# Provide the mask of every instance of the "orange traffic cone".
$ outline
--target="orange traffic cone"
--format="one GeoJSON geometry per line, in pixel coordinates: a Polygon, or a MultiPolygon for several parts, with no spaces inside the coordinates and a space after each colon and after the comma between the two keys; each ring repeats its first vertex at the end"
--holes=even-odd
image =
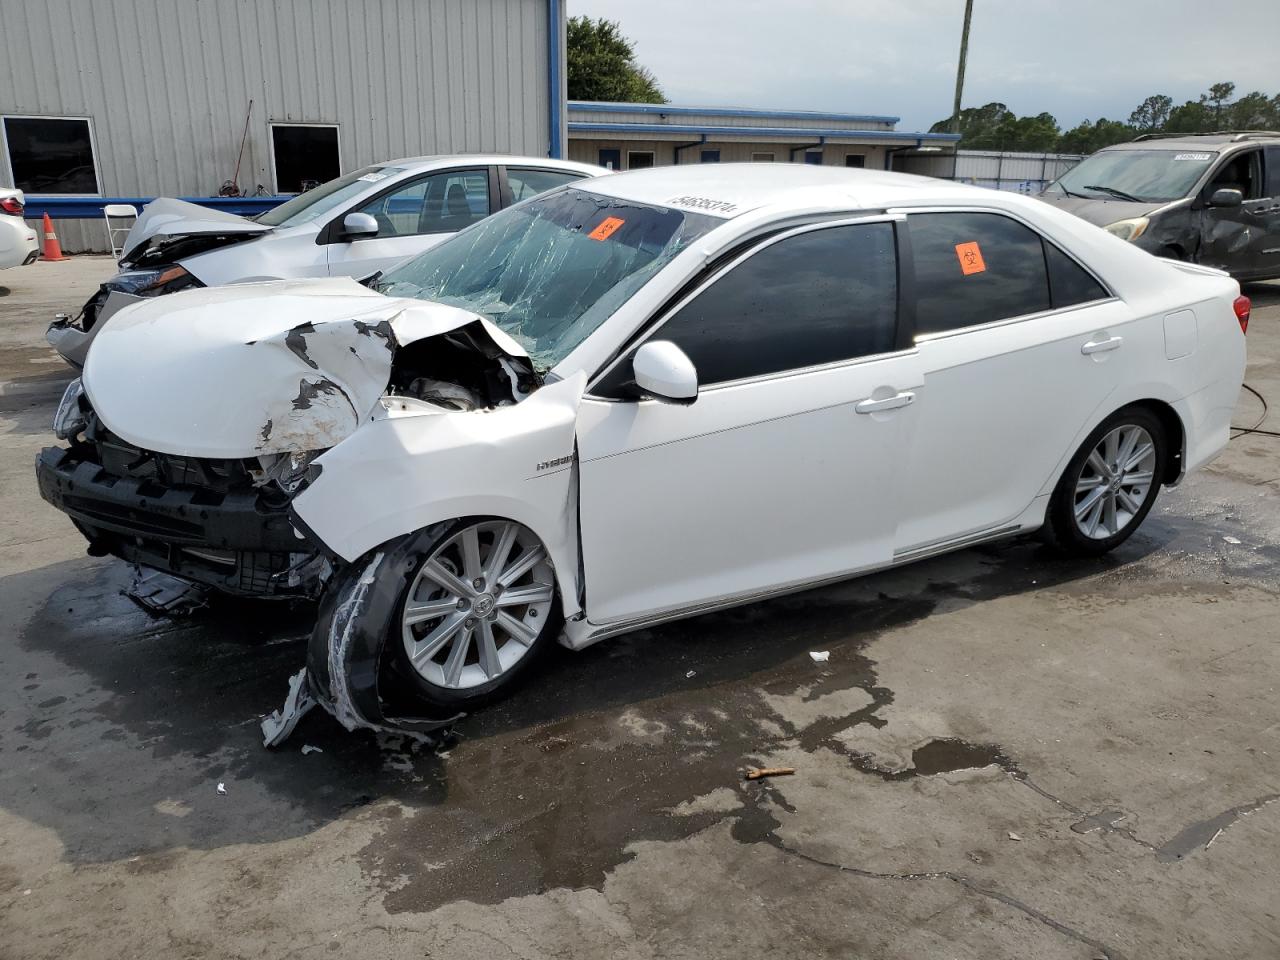
{"type": "Polygon", "coordinates": [[[70,259],[63,255],[49,214],[46,212],[43,216],[43,244],[42,259],[48,261],[60,261],[70,259]]]}

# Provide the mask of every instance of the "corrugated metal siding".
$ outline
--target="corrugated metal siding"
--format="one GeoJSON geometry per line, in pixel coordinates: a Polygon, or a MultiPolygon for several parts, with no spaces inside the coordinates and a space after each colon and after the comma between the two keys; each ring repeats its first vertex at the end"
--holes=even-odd
{"type": "MultiPolygon", "coordinates": [[[[548,0],[67,0],[0,0],[0,114],[91,117],[101,189],[105,195],[213,195],[234,170],[250,98],[254,101],[238,183],[252,193],[258,184],[272,193],[269,122],[337,123],[342,171],[400,156],[477,151],[545,156],[548,149],[548,0]]],[[[5,157],[0,175],[10,182],[5,157]]]]}
{"type": "Polygon", "coordinates": [[[896,168],[902,171],[927,176],[958,180],[1003,189],[1031,192],[1056,179],[1082,159],[1082,155],[1069,155],[968,150],[961,149],[955,156],[902,156],[897,159],[896,168]]]}
{"type": "Polygon", "coordinates": [[[639,115],[631,111],[577,110],[569,106],[569,120],[607,123],[642,123],[647,124],[668,123],[685,126],[786,127],[792,126],[829,129],[868,130],[893,130],[895,126],[892,122],[860,119],[832,119],[826,115],[813,120],[785,119],[750,113],[728,115],[685,112],[669,114],[665,117],[649,114],[639,115]]]}

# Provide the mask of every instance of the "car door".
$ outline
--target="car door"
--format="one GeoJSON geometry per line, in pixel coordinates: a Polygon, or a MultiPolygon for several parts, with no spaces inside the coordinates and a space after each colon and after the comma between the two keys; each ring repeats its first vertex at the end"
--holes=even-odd
{"type": "MultiPolygon", "coordinates": [[[[1264,151],[1260,146],[1229,154],[1214,172],[1202,194],[1203,202],[1200,210],[1202,243],[1199,262],[1226,270],[1241,278],[1266,276],[1280,271],[1280,186],[1269,181],[1280,178],[1264,170],[1264,151]],[[1225,188],[1241,191],[1243,202],[1238,206],[1211,206],[1209,200],[1215,191],[1225,188]]],[[[1274,159],[1280,161],[1280,151],[1272,147],[1274,159]]]]}
{"type": "Polygon", "coordinates": [[[498,166],[498,176],[501,189],[502,208],[560,186],[584,179],[585,175],[577,171],[558,169],[512,166],[498,166]]]}
{"type": "Polygon", "coordinates": [[[1073,449],[1078,433],[1144,355],[1163,354],[1156,327],[1134,323],[1128,308],[1112,296],[1090,272],[1027,225],[1002,214],[971,211],[941,211],[908,215],[916,294],[916,338],[923,378],[919,418],[911,450],[900,477],[903,498],[895,554],[901,561],[947,544],[1008,530],[1027,511],[1073,449]]]}
{"type": "Polygon", "coordinates": [[[891,559],[897,512],[897,474],[917,413],[914,402],[921,378],[915,350],[901,348],[894,221],[884,219],[807,227],[770,239],[726,268],[678,303],[648,336],[680,345],[698,370],[700,394],[690,406],[634,397],[628,350],[590,389],[579,410],[580,522],[588,618],[592,623],[615,623],[757,594],[884,565],[891,559]]]}
{"type": "Polygon", "coordinates": [[[443,241],[458,231],[486,217],[494,207],[492,168],[482,166],[441,171],[399,183],[357,207],[346,210],[329,225],[321,239],[326,241],[329,275],[362,278],[387,270],[443,241]],[[368,213],[379,223],[379,234],[349,241],[341,238],[341,220],[350,212],[368,213]]]}

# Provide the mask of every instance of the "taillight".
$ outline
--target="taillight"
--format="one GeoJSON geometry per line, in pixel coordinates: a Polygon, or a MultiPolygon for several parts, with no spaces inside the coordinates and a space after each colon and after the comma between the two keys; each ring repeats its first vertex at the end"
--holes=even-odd
{"type": "Polygon", "coordinates": [[[1236,298],[1233,303],[1233,309],[1239,323],[1242,333],[1247,333],[1251,310],[1251,300],[1246,296],[1241,295],[1236,298]]]}
{"type": "Polygon", "coordinates": [[[24,209],[23,204],[13,197],[7,197],[5,198],[0,198],[0,210],[7,214],[20,217],[23,215],[24,209]]]}

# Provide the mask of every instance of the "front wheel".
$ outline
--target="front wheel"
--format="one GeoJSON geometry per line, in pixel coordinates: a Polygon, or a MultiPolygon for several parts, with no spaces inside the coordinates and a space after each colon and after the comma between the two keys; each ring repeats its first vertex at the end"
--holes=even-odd
{"type": "Polygon", "coordinates": [[[501,519],[469,519],[447,527],[432,542],[405,587],[387,638],[393,669],[423,702],[441,708],[473,708],[507,693],[556,634],[560,615],[553,571],[547,549],[530,529],[516,522],[501,519]]]}
{"type": "Polygon", "coordinates": [[[1081,556],[1099,556],[1119,546],[1137,529],[1155,502],[1167,461],[1166,433],[1159,419],[1143,406],[1122,409],[1097,427],[1087,438],[1068,465],[1049,503],[1046,527],[1051,540],[1064,551],[1081,556]]]}

